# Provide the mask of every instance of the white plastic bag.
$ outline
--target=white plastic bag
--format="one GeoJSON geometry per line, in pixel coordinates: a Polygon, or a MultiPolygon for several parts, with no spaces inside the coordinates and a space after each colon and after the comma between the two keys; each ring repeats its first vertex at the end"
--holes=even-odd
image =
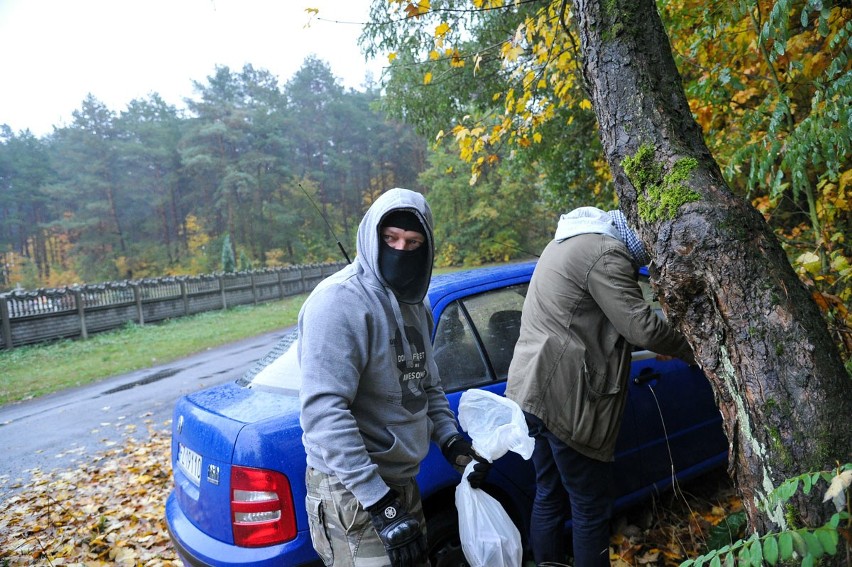
{"type": "Polygon", "coordinates": [[[467,479],[476,461],[467,465],[462,480],[456,489],[455,498],[459,516],[459,532],[462,549],[470,567],[520,567],[523,553],[520,533],[499,502],[483,490],[472,487],[467,479]]]}
{"type": "MultiPolygon", "coordinates": [[[[476,463],[472,461],[466,468],[455,494],[456,505],[459,515],[459,531],[463,552],[471,567],[520,567],[522,560],[522,546],[520,533],[500,503],[483,490],[471,487],[467,478],[476,463]]],[[[462,394],[459,406],[459,421],[462,427],[471,436],[473,447],[481,456],[492,462],[511,450],[528,460],[532,454],[535,440],[530,436],[524,416],[518,405],[511,400],[484,390],[468,390],[462,394]]]]}
{"type": "Polygon", "coordinates": [[[461,397],[458,412],[460,425],[471,437],[474,449],[491,463],[511,450],[522,456],[525,460],[531,457],[534,447],[534,438],[530,437],[526,421],[520,408],[514,401],[485,390],[470,389],[464,392],[461,397]]]}

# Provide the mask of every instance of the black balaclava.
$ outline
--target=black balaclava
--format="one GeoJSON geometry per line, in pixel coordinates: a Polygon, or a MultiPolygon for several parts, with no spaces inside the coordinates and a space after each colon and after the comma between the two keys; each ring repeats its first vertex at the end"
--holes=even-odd
{"type": "Polygon", "coordinates": [[[416,303],[422,300],[422,296],[425,280],[428,274],[429,242],[425,242],[415,250],[397,250],[384,243],[380,233],[384,227],[394,227],[409,231],[415,231],[425,236],[426,232],[421,222],[413,212],[404,210],[395,210],[386,215],[380,224],[379,267],[382,276],[400,301],[404,303],[416,303]]]}

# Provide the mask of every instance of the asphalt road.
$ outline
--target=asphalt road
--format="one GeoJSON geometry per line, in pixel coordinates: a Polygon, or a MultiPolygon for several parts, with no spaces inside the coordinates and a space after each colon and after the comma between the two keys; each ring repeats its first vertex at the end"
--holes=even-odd
{"type": "MultiPolygon", "coordinates": [[[[27,480],[29,471],[35,468],[45,471],[69,469],[111,448],[128,436],[147,437],[149,427],[166,428],[175,402],[182,395],[230,380],[236,379],[291,329],[287,328],[272,333],[211,349],[171,363],[111,378],[92,384],[59,392],[31,400],[0,407],[0,479],[14,484],[16,479],[27,480]]],[[[0,500],[5,490],[0,487],[0,500]]]]}

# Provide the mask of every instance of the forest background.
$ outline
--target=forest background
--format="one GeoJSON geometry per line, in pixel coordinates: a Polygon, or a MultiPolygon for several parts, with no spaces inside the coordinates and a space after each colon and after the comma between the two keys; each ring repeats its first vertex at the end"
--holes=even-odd
{"type": "MultiPolygon", "coordinates": [[[[392,47],[391,62],[382,83],[345,91],[324,61],[310,57],[287,82],[249,64],[237,71],[222,66],[196,86],[196,95],[180,110],[153,94],[116,112],[91,96],[83,100],[71,123],[41,138],[0,125],[0,291],[171,275],[190,275],[223,270],[223,256],[235,257],[237,270],[341,259],[336,237],[352,252],[357,222],[376,195],[398,185],[425,192],[435,213],[438,266],[473,265],[536,255],[551,236],[559,214],[580,205],[619,206],[575,55],[570,49],[535,51],[547,42],[545,21],[530,25],[531,18],[559,18],[535,0],[522,2],[472,2],[480,8],[440,15],[427,35],[378,15],[362,37],[366,51],[392,47]]],[[[659,3],[693,114],[730,187],[760,210],[781,241],[801,279],[812,290],[849,365],[852,288],[850,229],[852,208],[852,8],[849,3],[784,0],[769,2],[704,2],[683,0],[659,3]]],[[[399,3],[411,21],[429,15],[429,2],[399,3]]]]}

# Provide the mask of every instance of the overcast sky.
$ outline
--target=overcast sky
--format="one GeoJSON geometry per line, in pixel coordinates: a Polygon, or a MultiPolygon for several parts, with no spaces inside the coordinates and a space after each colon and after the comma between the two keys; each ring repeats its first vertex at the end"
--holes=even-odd
{"type": "Polygon", "coordinates": [[[182,99],[193,95],[192,80],[204,83],[219,64],[238,72],[247,63],[275,74],[282,84],[292,77],[307,56],[312,54],[329,63],[333,73],[347,87],[360,88],[369,69],[377,81],[386,60],[365,63],[356,41],[368,13],[370,0],[0,0],[0,124],[8,124],[15,133],[29,128],[37,137],[50,133],[53,127],[71,123],[73,115],[89,92],[115,112],[122,112],[130,101],[157,92],[169,103],[182,107],[182,99]],[[318,8],[320,19],[310,20],[305,8],[318,8]]]}

